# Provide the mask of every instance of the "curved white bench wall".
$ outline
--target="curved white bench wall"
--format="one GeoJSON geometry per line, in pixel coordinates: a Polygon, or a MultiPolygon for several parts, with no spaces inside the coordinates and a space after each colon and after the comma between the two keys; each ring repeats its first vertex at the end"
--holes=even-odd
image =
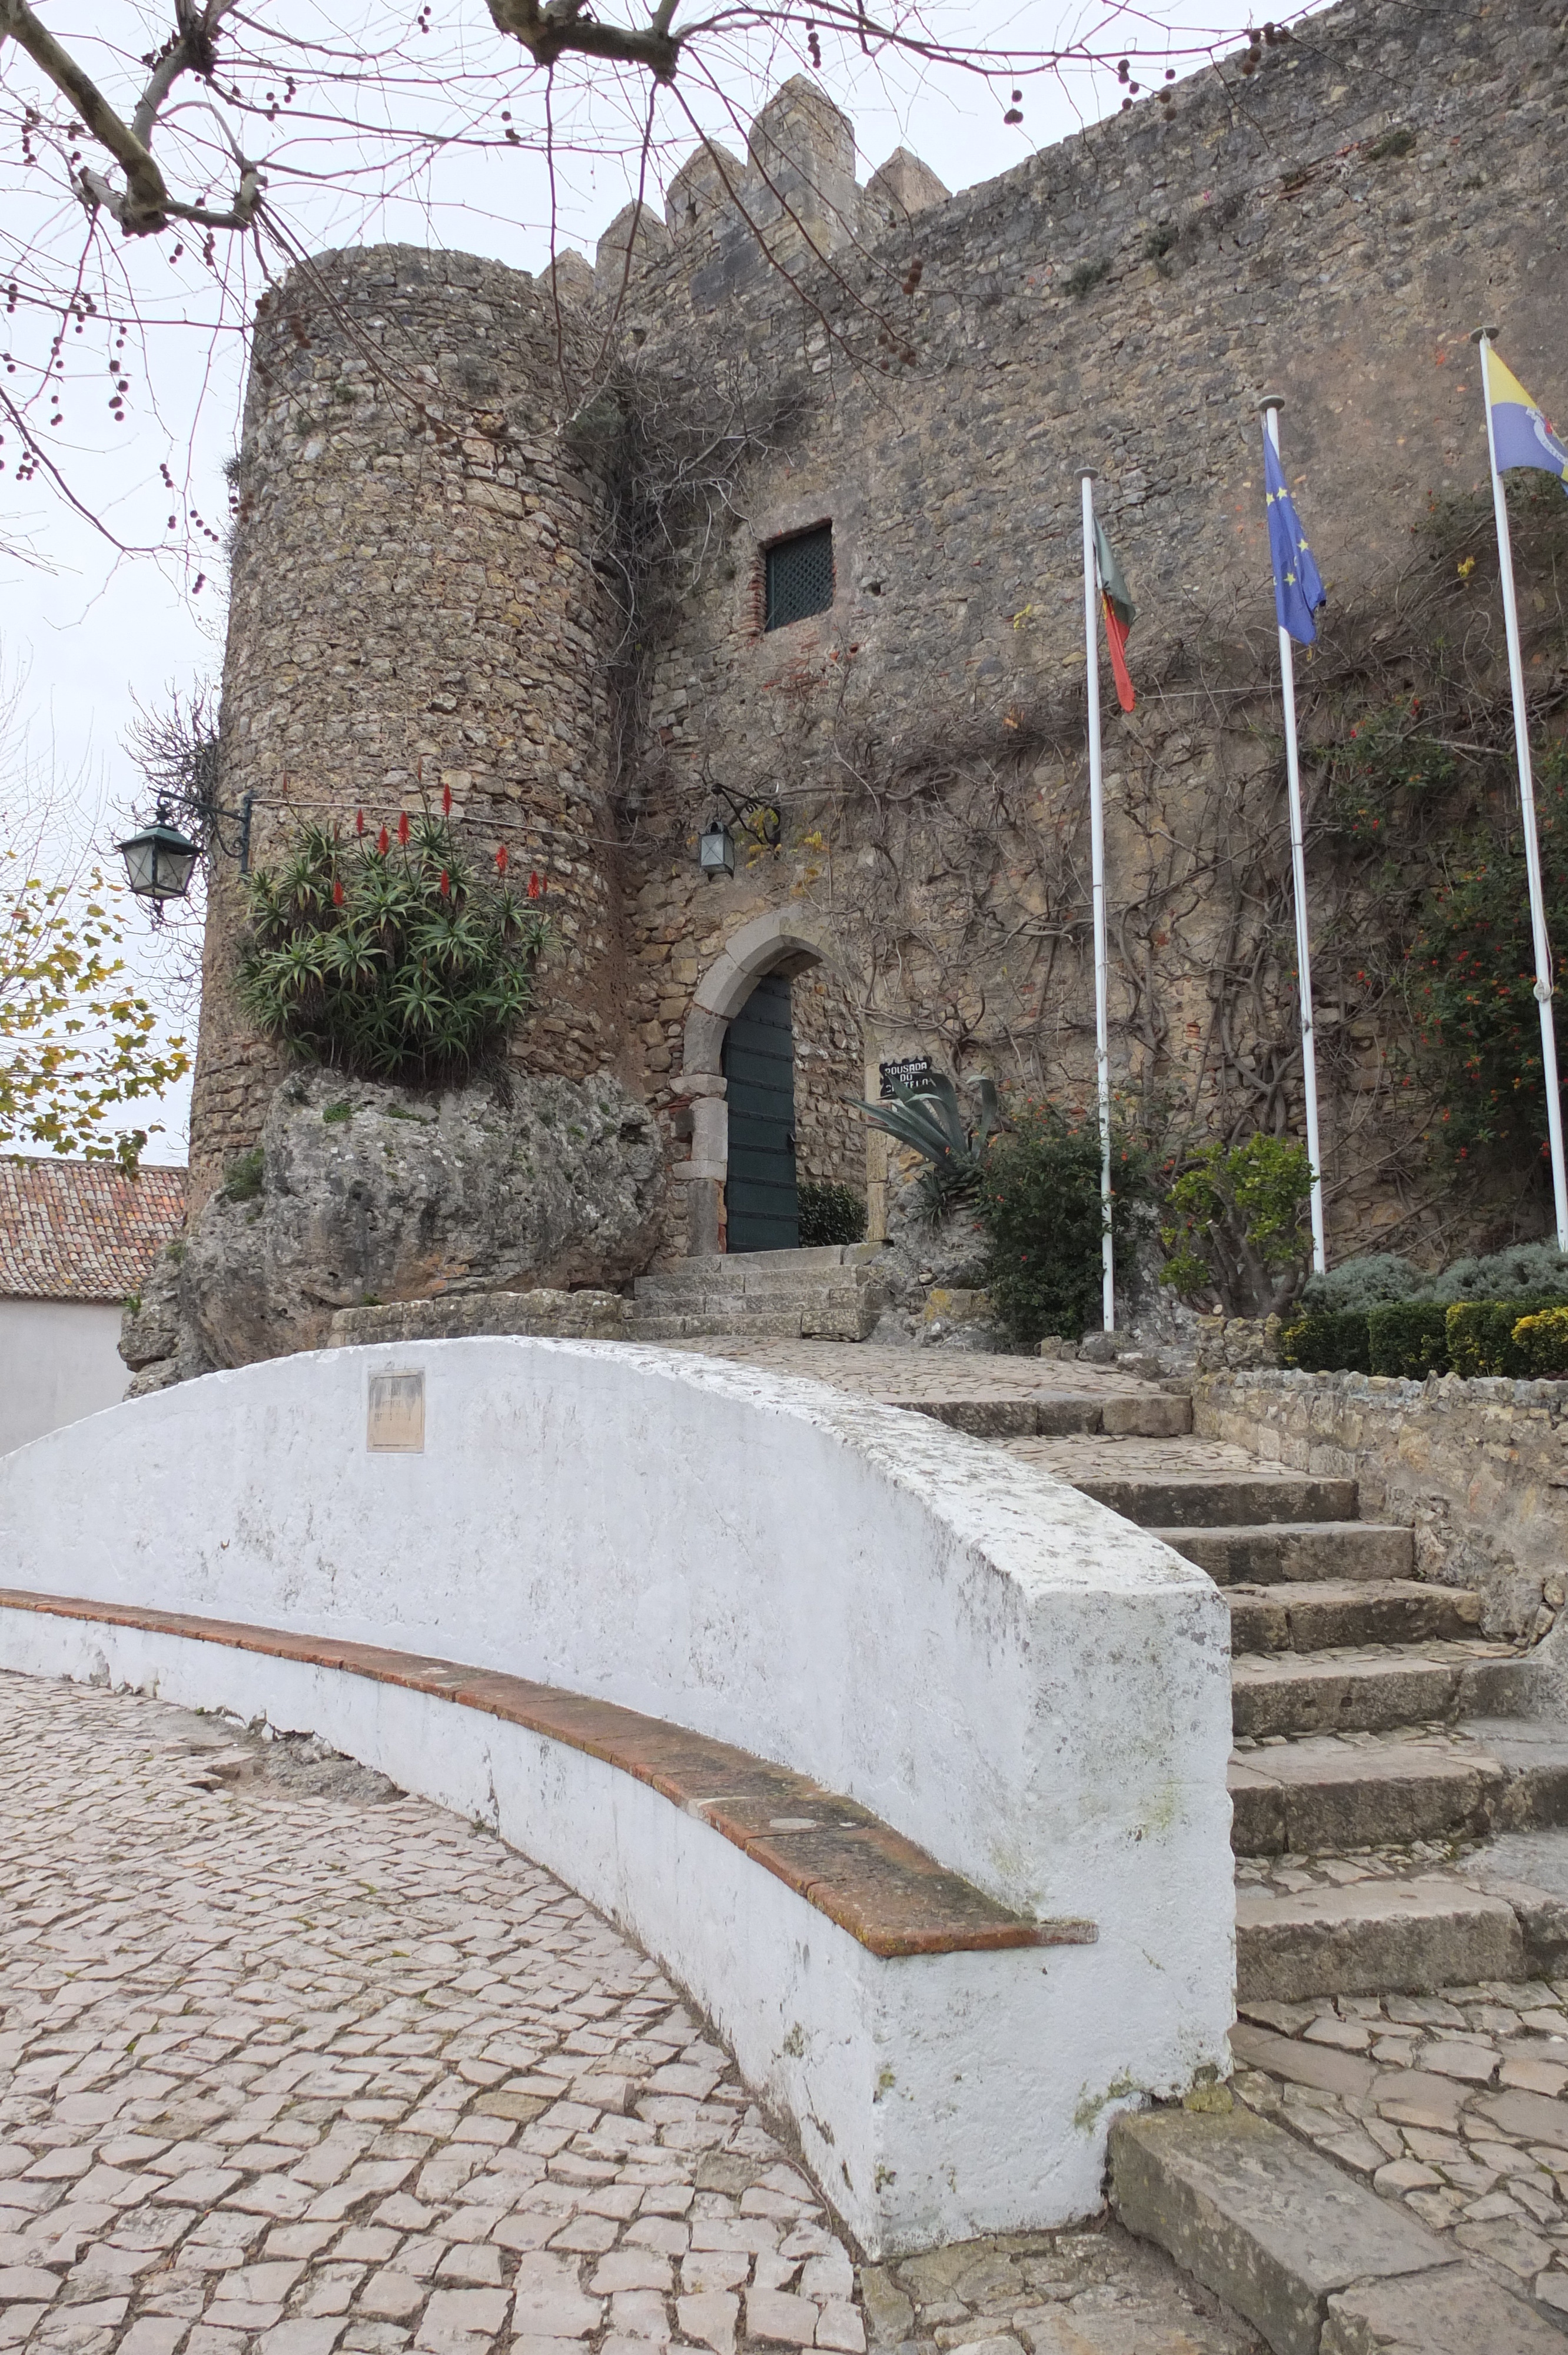
{"type": "Polygon", "coordinates": [[[1201,2068],[1228,2068],[1234,1914],[1224,1772],[1230,1740],[1227,1610],[1211,1581],[1155,1540],[1049,1476],[930,1421],[748,1369],[628,1345],[484,1338],[328,1351],[217,1374],[88,1419],[0,1459],[0,1585],[354,1640],[488,1668],[623,1704],[780,1763],[852,1796],[998,1902],[1033,1917],[1090,1916],[1097,1945],[879,1959],[709,1827],[601,1760],[470,1710],[339,1671],[102,1623],[0,1611],[0,1663],[39,1672],[100,1676],[321,1735],[440,1803],[479,1816],[629,1928],[708,2009],[762,2095],[791,2118],[826,2194],[872,2253],[1073,2219],[1098,2204],[1110,2111],[1130,2097],[1181,2094],[1201,2068]],[[375,1376],[423,1375],[423,1452],[371,1453],[366,1415],[375,1376]]]}

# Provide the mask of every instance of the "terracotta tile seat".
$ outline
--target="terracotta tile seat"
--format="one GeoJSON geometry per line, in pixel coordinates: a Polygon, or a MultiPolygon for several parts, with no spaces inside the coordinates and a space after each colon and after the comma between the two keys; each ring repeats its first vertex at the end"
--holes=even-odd
{"type": "Polygon", "coordinates": [[[718,1832],[879,1958],[1095,1943],[1096,1926],[1086,1920],[1031,1921],[991,1900],[852,1799],[826,1791],[808,1778],[730,1745],[621,1706],[505,1674],[381,1647],[198,1616],[0,1588],[0,1607],[130,1627],[337,1670],[439,1698],[525,1728],[620,1769],[718,1832]]]}

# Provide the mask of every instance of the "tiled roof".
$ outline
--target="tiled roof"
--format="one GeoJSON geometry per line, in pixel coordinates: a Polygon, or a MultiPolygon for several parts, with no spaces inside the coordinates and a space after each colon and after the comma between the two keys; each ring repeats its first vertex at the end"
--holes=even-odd
{"type": "Polygon", "coordinates": [[[119,1303],[139,1290],[156,1252],[180,1228],[185,1214],[185,1169],[146,1167],[136,1178],[128,1178],[112,1164],[67,1160],[0,1160],[0,1296],[119,1303]]]}

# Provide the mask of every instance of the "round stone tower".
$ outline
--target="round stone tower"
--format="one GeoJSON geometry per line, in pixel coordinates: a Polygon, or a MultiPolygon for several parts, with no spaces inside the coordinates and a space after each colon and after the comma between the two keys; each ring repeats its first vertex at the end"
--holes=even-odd
{"type": "MultiPolygon", "coordinates": [[[[577,330],[566,289],[472,257],[385,248],[327,254],[297,270],[260,310],[244,424],[223,699],[221,800],[232,809],[253,794],[252,865],[278,862],[302,818],[323,815],[376,828],[451,792],[453,816],[479,859],[505,844],[514,877],[538,876],[556,933],[533,1010],[512,1047],[520,1069],[574,1077],[609,1068],[627,1077],[613,844],[607,793],[607,666],[616,620],[591,562],[602,509],[592,462],[562,430],[577,330]]],[[[198,1209],[236,1150],[254,1143],[283,1061],[243,1020],[232,983],[243,911],[234,860],[212,860],[203,1009],[192,1114],[191,1199],[198,1209]]]]}

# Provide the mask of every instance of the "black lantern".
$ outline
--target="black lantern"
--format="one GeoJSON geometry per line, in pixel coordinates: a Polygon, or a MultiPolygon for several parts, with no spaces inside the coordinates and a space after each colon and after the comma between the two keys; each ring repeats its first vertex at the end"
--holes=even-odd
{"type": "Polygon", "coordinates": [[[131,892],[159,906],[170,900],[185,898],[188,890],[191,876],[199,854],[198,846],[169,822],[166,810],[161,806],[155,823],[117,845],[125,863],[131,892]]]}
{"type": "Polygon", "coordinates": [[[699,858],[702,870],[711,881],[721,875],[733,875],[735,868],[735,841],[727,826],[720,821],[705,828],[700,837],[699,858]]]}

